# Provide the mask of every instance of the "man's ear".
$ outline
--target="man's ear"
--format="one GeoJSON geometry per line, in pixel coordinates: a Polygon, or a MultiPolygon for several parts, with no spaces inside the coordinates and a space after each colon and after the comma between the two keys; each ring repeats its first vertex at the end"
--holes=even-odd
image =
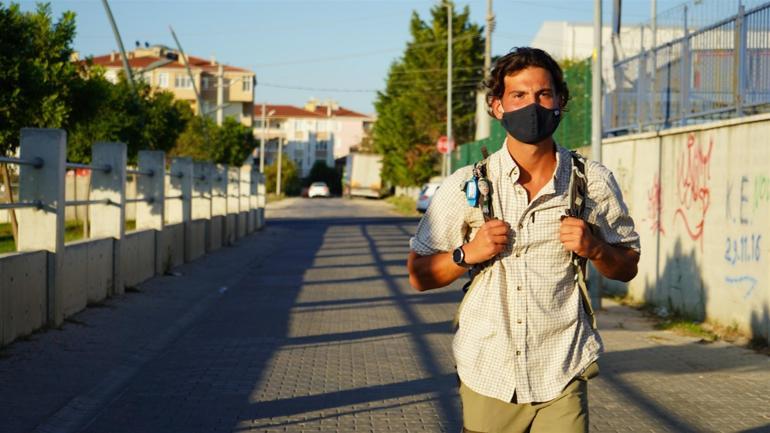
{"type": "Polygon", "coordinates": [[[501,120],[504,112],[500,99],[496,98],[495,97],[492,101],[491,106],[493,114],[496,119],[501,120]]]}

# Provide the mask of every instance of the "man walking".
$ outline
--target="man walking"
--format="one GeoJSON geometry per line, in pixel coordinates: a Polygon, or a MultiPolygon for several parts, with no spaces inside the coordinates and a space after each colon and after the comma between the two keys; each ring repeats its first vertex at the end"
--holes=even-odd
{"type": "Polygon", "coordinates": [[[629,282],[636,274],[640,251],[639,238],[613,174],[599,163],[586,160],[584,170],[587,188],[582,218],[567,216],[571,207],[569,190],[573,161],[572,153],[554,142],[552,136],[570,97],[560,66],[545,52],[535,48],[518,48],[499,59],[485,83],[490,114],[499,120],[508,133],[503,148],[488,158],[481,176],[477,167],[463,167],[444,180],[411,240],[408,264],[410,283],[420,291],[446,286],[472,268],[475,277],[458,311],[458,328],[452,345],[460,384],[465,432],[584,432],[588,431],[587,379],[598,373],[596,362],[602,349],[602,341],[591,323],[591,312],[586,310],[578,287],[573,253],[590,261],[604,277],[629,282]]]}

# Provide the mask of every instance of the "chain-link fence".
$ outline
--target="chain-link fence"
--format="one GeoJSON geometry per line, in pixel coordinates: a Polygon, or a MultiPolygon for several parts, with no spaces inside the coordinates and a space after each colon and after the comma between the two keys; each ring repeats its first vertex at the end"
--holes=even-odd
{"type": "Polygon", "coordinates": [[[770,111],[770,2],[722,1],[710,2],[702,1],[684,4],[659,16],[658,23],[654,47],[613,64],[614,79],[604,97],[604,134],[620,134],[665,128],[770,111]],[[732,14],[728,16],[725,7],[734,6],[732,14]],[[678,15],[680,24],[675,24],[678,15]]]}

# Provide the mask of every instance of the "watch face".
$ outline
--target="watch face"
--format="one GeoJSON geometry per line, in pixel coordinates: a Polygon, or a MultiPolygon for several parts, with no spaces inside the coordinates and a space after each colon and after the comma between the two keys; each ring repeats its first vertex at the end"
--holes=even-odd
{"type": "Polygon", "coordinates": [[[459,247],[454,250],[453,255],[453,259],[456,264],[462,264],[464,260],[464,257],[463,250],[459,247]]]}

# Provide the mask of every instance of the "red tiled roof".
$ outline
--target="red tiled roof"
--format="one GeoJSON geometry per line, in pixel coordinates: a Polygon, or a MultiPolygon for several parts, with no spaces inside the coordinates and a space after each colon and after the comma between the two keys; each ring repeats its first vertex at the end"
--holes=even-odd
{"type": "MultiPolygon", "coordinates": [[[[266,104],[266,112],[269,113],[274,110],[275,112],[269,116],[270,118],[283,117],[311,117],[315,118],[324,117],[323,115],[297,107],[289,105],[280,105],[266,104]]],[[[258,118],[262,116],[262,103],[256,103],[254,107],[254,116],[258,118]]]]}
{"type": "MultiPolygon", "coordinates": [[[[110,59],[110,55],[95,56],[91,60],[93,64],[106,67],[122,67],[122,62],[120,54],[115,54],[113,60],[110,59]]],[[[188,56],[189,61],[191,68],[201,68],[213,73],[217,71],[218,65],[211,65],[211,61],[193,56],[188,56]]],[[[133,68],[145,68],[154,62],[165,58],[154,56],[137,57],[129,58],[129,65],[133,68]]],[[[227,72],[240,72],[253,73],[246,69],[225,65],[223,69],[227,72]]],[[[184,68],[184,64],[175,60],[163,66],[163,68],[184,68]]]]}
{"type": "MultiPolygon", "coordinates": [[[[346,109],[339,106],[337,110],[332,110],[330,114],[334,117],[370,117],[363,114],[358,113],[351,110],[346,109]]],[[[327,107],[320,105],[316,107],[315,112],[324,117],[326,117],[327,113],[327,107]]]]}

